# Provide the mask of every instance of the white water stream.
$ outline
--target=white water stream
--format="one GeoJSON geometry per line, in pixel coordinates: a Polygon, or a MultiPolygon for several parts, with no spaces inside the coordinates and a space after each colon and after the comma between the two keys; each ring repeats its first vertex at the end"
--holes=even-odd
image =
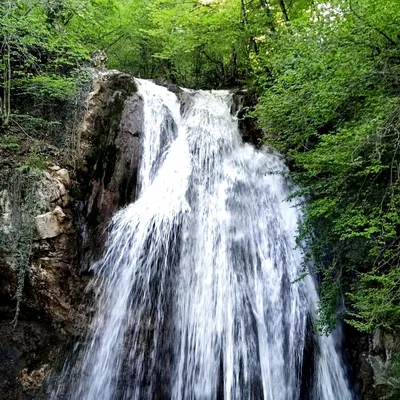
{"type": "Polygon", "coordinates": [[[101,283],[96,300],[96,310],[90,339],[84,350],[79,379],[67,396],[73,400],[304,400],[350,400],[356,398],[349,392],[341,359],[336,350],[333,338],[313,336],[311,322],[318,298],[312,277],[293,283],[299,277],[302,254],[294,244],[300,213],[287,198],[290,194],[289,184],[282,175],[271,172],[286,170],[280,156],[268,151],[257,151],[250,145],[242,143],[236,122],[230,112],[232,99],[228,92],[192,92],[182,116],[176,95],[148,81],[138,80],[139,92],[144,98],[143,154],[139,180],[140,194],[138,200],[116,214],[104,257],[94,266],[96,277],[101,283]]]}

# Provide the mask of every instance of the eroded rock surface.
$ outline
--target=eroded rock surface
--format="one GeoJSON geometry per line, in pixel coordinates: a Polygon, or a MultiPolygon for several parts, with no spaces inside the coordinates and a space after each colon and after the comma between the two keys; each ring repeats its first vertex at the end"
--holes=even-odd
{"type": "Polygon", "coordinates": [[[363,354],[370,367],[373,378],[373,386],[375,390],[375,393],[378,398],[382,398],[388,395],[390,391],[390,388],[388,384],[388,379],[390,378],[391,368],[393,364],[394,358],[397,352],[400,351],[400,336],[396,333],[390,333],[377,329],[370,337],[368,350],[363,354]]]}
{"type": "MultiPolygon", "coordinates": [[[[142,122],[142,101],[137,94],[134,80],[131,76],[115,71],[99,71],[94,76],[92,88],[87,100],[87,108],[81,124],[75,133],[73,159],[68,165],[50,165],[38,179],[37,196],[40,200],[40,212],[34,219],[36,230],[33,246],[33,254],[26,272],[21,305],[17,325],[13,323],[16,304],[15,295],[20,285],[18,268],[13,257],[5,253],[0,253],[0,380],[0,397],[5,400],[38,399],[47,398],[42,392],[46,376],[63,362],[65,348],[85,332],[89,320],[91,292],[86,288],[90,277],[88,270],[90,258],[96,255],[89,250],[95,248],[100,253],[103,240],[99,238],[99,233],[118,209],[135,199],[136,177],[140,155],[140,138],[142,122]]],[[[12,223],[10,193],[3,189],[0,193],[0,231],[6,234],[12,223]]]]}

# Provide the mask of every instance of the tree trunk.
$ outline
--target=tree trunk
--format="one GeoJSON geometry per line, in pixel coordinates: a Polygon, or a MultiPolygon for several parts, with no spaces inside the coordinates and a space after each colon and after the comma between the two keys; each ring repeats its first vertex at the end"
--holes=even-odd
{"type": "Polygon", "coordinates": [[[11,112],[11,56],[9,44],[8,42],[7,47],[7,83],[6,104],[5,126],[7,126],[8,125],[11,112]]]}
{"type": "Polygon", "coordinates": [[[279,4],[285,21],[288,22],[289,20],[286,7],[284,1],[285,0],[279,0],[279,4]]]}
{"type": "Polygon", "coordinates": [[[247,20],[247,8],[244,0],[241,0],[241,14],[242,18],[241,22],[243,25],[247,25],[248,21],[247,20]]]}
{"type": "Polygon", "coordinates": [[[275,30],[273,18],[270,7],[267,1],[265,0],[260,0],[260,5],[263,9],[265,13],[268,18],[268,24],[270,29],[272,33],[275,33],[275,30]]]}
{"type": "Polygon", "coordinates": [[[7,126],[9,123],[11,108],[11,58],[9,42],[7,37],[5,37],[3,46],[4,50],[3,61],[3,99],[1,103],[1,122],[3,127],[7,126]]]}

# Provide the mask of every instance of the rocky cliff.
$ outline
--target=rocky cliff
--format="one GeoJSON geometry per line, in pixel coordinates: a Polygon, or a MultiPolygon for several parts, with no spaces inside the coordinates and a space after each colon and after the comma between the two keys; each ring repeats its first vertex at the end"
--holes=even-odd
{"type": "Polygon", "coordinates": [[[135,198],[136,176],[140,153],[140,131],[142,123],[142,104],[132,77],[115,71],[100,71],[95,74],[82,122],[75,130],[72,157],[55,157],[42,172],[35,172],[34,179],[26,180],[31,171],[18,168],[10,157],[0,153],[3,188],[0,192],[0,235],[4,242],[10,245],[1,247],[0,269],[0,397],[5,400],[40,398],[41,391],[46,376],[52,368],[58,367],[64,351],[86,328],[90,314],[90,291],[86,288],[90,276],[89,260],[98,254],[105,237],[104,232],[111,217],[117,210],[135,198]],[[33,217],[34,236],[27,246],[31,246],[29,262],[25,272],[20,270],[12,243],[13,226],[24,211],[23,205],[28,204],[31,193],[26,191],[27,184],[35,187],[36,213],[33,217]],[[16,295],[21,288],[21,275],[24,282],[17,321],[14,321],[17,305],[16,295]],[[8,183],[16,174],[25,180],[19,189],[8,183]],[[15,196],[19,197],[19,207],[13,208],[15,196]]]}

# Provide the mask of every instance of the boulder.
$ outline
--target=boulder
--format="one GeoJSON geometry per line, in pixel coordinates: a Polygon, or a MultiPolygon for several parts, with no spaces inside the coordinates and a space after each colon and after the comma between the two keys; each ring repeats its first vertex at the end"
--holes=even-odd
{"type": "Polygon", "coordinates": [[[40,239],[44,239],[53,238],[63,233],[68,231],[69,226],[66,222],[66,216],[60,206],[56,206],[54,210],[50,212],[40,215],[35,218],[35,222],[38,235],[40,239]]]}
{"type": "Polygon", "coordinates": [[[58,180],[67,188],[70,188],[71,186],[71,181],[69,173],[67,169],[66,169],[63,168],[56,171],[55,170],[55,175],[58,180]]]}
{"type": "Polygon", "coordinates": [[[6,190],[2,190],[4,191],[0,191],[0,232],[7,234],[10,232],[11,226],[11,204],[8,191],[6,190]]]}

